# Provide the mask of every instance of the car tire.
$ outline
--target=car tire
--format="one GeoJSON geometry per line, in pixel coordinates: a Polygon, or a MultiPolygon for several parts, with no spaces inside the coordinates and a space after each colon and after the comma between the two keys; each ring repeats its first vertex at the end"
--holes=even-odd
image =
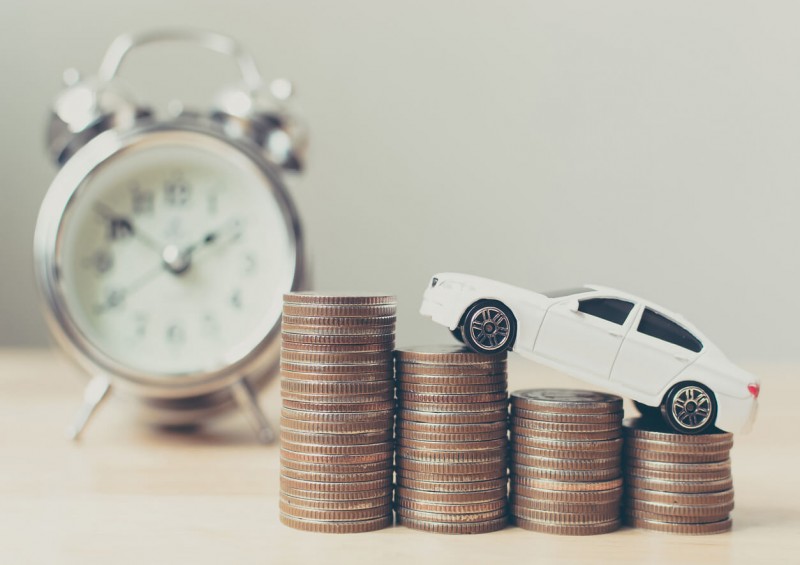
{"type": "Polygon", "coordinates": [[[658,420],[661,418],[661,413],[660,406],[655,407],[644,404],[638,401],[634,401],[634,405],[640,413],[642,418],[649,421],[658,420]]]}
{"type": "Polygon", "coordinates": [[[717,414],[717,404],[714,394],[705,386],[697,382],[689,381],[677,384],[668,392],[663,401],[660,408],[663,419],[677,433],[692,435],[702,434],[713,429],[717,414]]]}
{"type": "Polygon", "coordinates": [[[480,353],[497,353],[509,350],[513,347],[516,336],[516,320],[509,308],[505,305],[497,301],[485,300],[474,303],[465,313],[462,329],[463,342],[474,351],[480,353]]]}
{"type": "Polygon", "coordinates": [[[464,344],[464,340],[462,330],[462,326],[457,326],[455,329],[451,330],[450,329],[451,333],[455,339],[464,344]]]}

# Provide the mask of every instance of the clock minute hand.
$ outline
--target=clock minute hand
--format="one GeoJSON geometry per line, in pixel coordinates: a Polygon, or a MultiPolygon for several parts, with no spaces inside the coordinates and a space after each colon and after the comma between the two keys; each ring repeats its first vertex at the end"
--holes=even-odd
{"type": "Polygon", "coordinates": [[[99,201],[95,206],[95,212],[111,223],[111,230],[112,238],[116,238],[118,233],[127,233],[142,242],[147,246],[161,254],[165,246],[161,244],[154,238],[142,231],[139,227],[134,225],[130,218],[116,213],[111,207],[99,201]]]}

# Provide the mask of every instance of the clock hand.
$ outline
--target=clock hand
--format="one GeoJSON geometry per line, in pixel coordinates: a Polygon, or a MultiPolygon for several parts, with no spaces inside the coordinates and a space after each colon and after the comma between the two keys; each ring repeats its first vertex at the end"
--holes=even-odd
{"type": "Polygon", "coordinates": [[[224,224],[216,229],[209,232],[198,241],[188,246],[184,249],[183,253],[189,256],[196,251],[202,248],[213,244],[220,241],[221,237],[228,231],[232,231],[232,236],[222,243],[229,243],[238,239],[241,235],[241,227],[242,221],[237,218],[228,221],[224,224]]]}
{"type": "Polygon", "coordinates": [[[216,229],[209,232],[196,242],[181,249],[175,245],[169,245],[163,248],[161,252],[163,264],[170,272],[176,275],[180,275],[187,271],[191,266],[194,253],[221,240],[221,236],[232,229],[228,226],[232,225],[233,231],[231,237],[221,243],[229,243],[239,238],[241,234],[240,230],[241,224],[241,220],[237,219],[233,219],[216,229]]]}
{"type": "Polygon", "coordinates": [[[96,312],[100,314],[113,309],[120,305],[129,297],[133,294],[138,291],[157,278],[159,274],[164,273],[163,265],[160,265],[147,271],[126,288],[112,290],[107,297],[105,301],[95,307],[96,312]]]}
{"type": "Polygon", "coordinates": [[[117,214],[110,206],[98,201],[95,205],[95,212],[110,222],[112,239],[116,239],[126,233],[136,238],[147,246],[161,254],[164,247],[157,240],[146,233],[141,231],[139,227],[134,225],[130,218],[117,214]]]}

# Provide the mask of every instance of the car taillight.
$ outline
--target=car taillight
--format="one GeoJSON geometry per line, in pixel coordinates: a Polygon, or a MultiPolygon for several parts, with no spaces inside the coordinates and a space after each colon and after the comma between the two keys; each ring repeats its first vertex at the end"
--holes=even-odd
{"type": "Polygon", "coordinates": [[[747,388],[749,392],[754,398],[758,398],[760,391],[760,384],[758,383],[750,383],[752,384],[748,384],[747,388]]]}

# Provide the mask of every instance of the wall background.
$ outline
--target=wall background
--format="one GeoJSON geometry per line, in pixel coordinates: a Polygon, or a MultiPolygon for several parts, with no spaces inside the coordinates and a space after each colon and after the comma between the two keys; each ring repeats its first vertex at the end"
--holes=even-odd
{"type": "MultiPolygon", "coordinates": [[[[3,76],[0,147],[0,345],[39,345],[47,342],[32,282],[31,240],[38,205],[55,171],[42,149],[47,110],[66,66],[93,74],[107,45],[118,33],[155,26],[182,25],[214,29],[235,36],[254,52],[264,75],[292,77],[313,134],[308,173],[292,186],[313,249],[317,288],[389,290],[400,295],[399,341],[406,344],[450,339],[446,332],[415,313],[429,275],[440,270],[463,270],[541,290],[590,282],[621,287],[684,313],[738,362],[800,361],[796,321],[800,311],[800,263],[797,258],[800,163],[800,5],[792,2],[592,2],[324,1],[140,0],[136,2],[4,0],[0,5],[0,70],[3,76]]],[[[142,100],[164,102],[174,97],[204,108],[218,86],[236,77],[226,59],[177,47],[139,52],[122,71],[142,100]]]]}

